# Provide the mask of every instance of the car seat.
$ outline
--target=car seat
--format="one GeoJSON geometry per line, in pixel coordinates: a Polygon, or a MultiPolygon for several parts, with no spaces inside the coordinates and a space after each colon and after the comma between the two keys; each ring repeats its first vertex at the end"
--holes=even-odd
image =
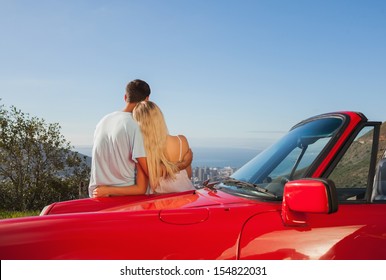
{"type": "Polygon", "coordinates": [[[372,197],[372,201],[377,201],[386,200],[386,158],[382,158],[379,162],[377,168],[375,176],[373,190],[372,197]]]}

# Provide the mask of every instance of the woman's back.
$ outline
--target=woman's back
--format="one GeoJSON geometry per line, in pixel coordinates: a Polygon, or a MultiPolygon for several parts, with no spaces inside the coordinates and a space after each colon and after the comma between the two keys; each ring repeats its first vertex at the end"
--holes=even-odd
{"type": "Polygon", "coordinates": [[[185,136],[181,135],[176,136],[168,135],[167,137],[166,144],[165,155],[169,161],[176,163],[177,162],[181,161],[184,154],[188,151],[189,147],[187,140],[185,136]]]}
{"type": "MultiPolygon", "coordinates": [[[[159,185],[155,190],[155,192],[160,193],[179,192],[189,190],[193,190],[194,187],[191,181],[192,172],[191,165],[189,167],[176,173],[174,179],[170,178],[166,179],[162,178],[160,180],[159,185]]],[[[185,136],[181,135],[175,136],[168,135],[166,142],[166,148],[165,155],[168,160],[172,162],[176,163],[182,160],[183,156],[189,149],[189,145],[187,140],[185,136]]]]}
{"type": "Polygon", "coordinates": [[[137,104],[133,111],[133,116],[140,126],[143,137],[146,154],[146,158],[149,174],[150,188],[156,192],[160,192],[159,184],[162,184],[162,192],[167,192],[182,191],[186,188],[194,189],[190,178],[192,174],[190,165],[185,169],[181,170],[180,163],[189,149],[189,145],[187,140],[183,135],[175,136],[169,135],[165,120],[161,111],[155,103],[150,101],[142,101],[137,104]],[[176,188],[181,185],[180,189],[170,189],[171,183],[176,184],[176,188]],[[182,171],[176,173],[177,169],[182,171]],[[165,174],[168,179],[164,178],[165,174]],[[189,186],[184,186],[187,185],[189,180],[189,186]],[[184,178],[181,179],[182,174],[184,178]]]}

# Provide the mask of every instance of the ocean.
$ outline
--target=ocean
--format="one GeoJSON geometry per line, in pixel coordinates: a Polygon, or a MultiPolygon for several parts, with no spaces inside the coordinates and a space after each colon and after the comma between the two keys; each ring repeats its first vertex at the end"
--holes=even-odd
{"type": "MultiPolygon", "coordinates": [[[[192,167],[228,167],[239,168],[257,155],[261,150],[252,149],[246,148],[218,148],[196,147],[192,147],[193,154],[193,158],[192,167]]],[[[92,147],[75,147],[76,151],[87,156],[91,157],[91,153],[92,147]]]]}
{"type": "Polygon", "coordinates": [[[230,167],[239,168],[257,155],[260,151],[255,150],[251,149],[241,148],[204,148],[192,148],[193,154],[193,158],[192,167],[230,167]]]}

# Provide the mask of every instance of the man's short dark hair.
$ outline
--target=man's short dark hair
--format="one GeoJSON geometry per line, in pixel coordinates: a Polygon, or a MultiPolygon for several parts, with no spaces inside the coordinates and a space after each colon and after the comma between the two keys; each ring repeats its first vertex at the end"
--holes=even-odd
{"type": "Polygon", "coordinates": [[[151,92],[150,87],[145,81],[138,79],[132,80],[134,81],[129,82],[126,88],[127,102],[136,103],[143,101],[149,96],[151,92]]]}

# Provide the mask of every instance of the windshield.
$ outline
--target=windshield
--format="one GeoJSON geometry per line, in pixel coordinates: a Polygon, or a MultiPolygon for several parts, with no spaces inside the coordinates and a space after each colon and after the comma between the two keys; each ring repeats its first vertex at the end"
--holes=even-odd
{"type": "MultiPolygon", "coordinates": [[[[344,120],[341,117],[331,117],[311,120],[296,126],[291,130],[281,139],[266,150],[262,152],[232,175],[232,179],[253,184],[273,194],[278,198],[282,197],[284,186],[287,181],[303,178],[306,174],[312,164],[318,157],[342,125],[344,120]]],[[[226,182],[223,183],[222,189],[226,188],[226,182]]]]}

